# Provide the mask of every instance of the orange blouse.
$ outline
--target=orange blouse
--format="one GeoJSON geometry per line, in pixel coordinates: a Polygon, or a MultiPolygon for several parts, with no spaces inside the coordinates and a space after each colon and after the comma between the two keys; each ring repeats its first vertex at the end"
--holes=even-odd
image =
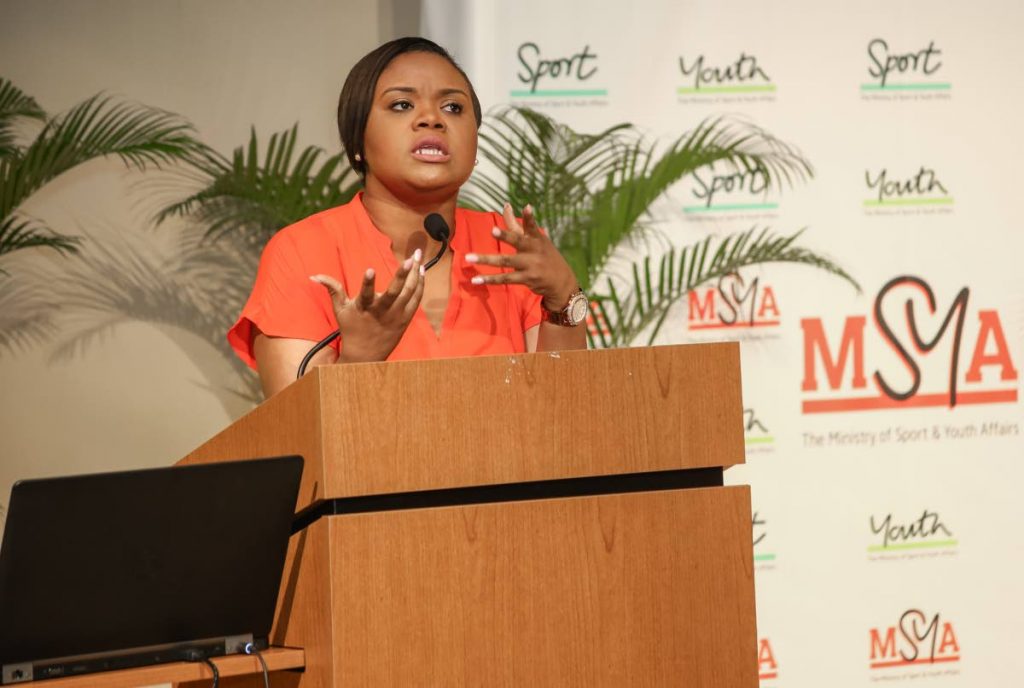
{"type": "MultiPolygon", "coordinates": [[[[227,335],[229,343],[243,361],[255,369],[253,350],[254,326],[268,336],[319,341],[337,328],[328,291],[308,278],[314,274],[327,274],[341,281],[350,297],[358,293],[366,268],[374,268],[378,293],[386,289],[398,267],[389,238],[373,225],[358,194],[350,203],[324,211],[284,228],[272,237],[264,250],[252,292],[240,316],[227,335]]],[[[492,267],[465,263],[466,253],[490,254],[514,253],[514,249],[491,236],[492,227],[506,228],[501,214],[457,209],[450,248],[453,252],[450,297],[438,337],[422,309],[418,308],[404,335],[387,360],[406,360],[525,352],[524,332],[541,322],[541,298],[522,285],[474,285],[470,281],[474,275],[501,271],[492,267]]],[[[338,351],[343,344],[340,338],[331,345],[338,351]]]]}

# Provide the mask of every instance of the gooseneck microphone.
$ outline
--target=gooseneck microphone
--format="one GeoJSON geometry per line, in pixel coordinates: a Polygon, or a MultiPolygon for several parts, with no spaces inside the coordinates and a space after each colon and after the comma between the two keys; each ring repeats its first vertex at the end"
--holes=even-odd
{"type": "MultiPolygon", "coordinates": [[[[447,250],[452,233],[447,223],[441,215],[436,213],[431,213],[424,220],[424,228],[429,236],[436,241],[441,241],[441,247],[437,254],[423,266],[424,271],[428,270],[438,262],[447,250]]],[[[296,379],[300,379],[304,374],[313,356],[340,336],[340,330],[335,330],[311,348],[301,361],[297,371],[296,379]]]]}

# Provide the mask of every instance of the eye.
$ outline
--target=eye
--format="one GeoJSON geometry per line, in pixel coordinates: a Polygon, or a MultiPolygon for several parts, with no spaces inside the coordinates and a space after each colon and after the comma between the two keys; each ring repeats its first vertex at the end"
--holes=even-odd
{"type": "Polygon", "coordinates": [[[397,111],[406,111],[412,109],[413,106],[411,102],[407,100],[400,100],[396,101],[390,105],[390,109],[397,111]]]}
{"type": "Polygon", "coordinates": [[[459,103],[455,102],[449,102],[442,106],[442,110],[449,112],[453,114],[461,114],[464,110],[463,106],[459,103]]]}

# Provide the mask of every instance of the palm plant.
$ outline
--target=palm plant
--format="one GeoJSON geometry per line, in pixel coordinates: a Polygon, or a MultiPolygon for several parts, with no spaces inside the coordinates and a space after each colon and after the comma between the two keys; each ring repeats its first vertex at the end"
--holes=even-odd
{"type": "Polygon", "coordinates": [[[31,247],[49,247],[61,252],[73,252],[76,248],[76,238],[55,231],[40,220],[24,213],[20,208],[31,196],[63,173],[88,161],[115,155],[130,168],[140,169],[190,159],[204,151],[205,147],[192,136],[192,126],[172,113],[140,105],[116,102],[103,94],[96,95],[53,118],[48,117],[35,100],[21,91],[8,80],[0,77],[0,256],[31,247]],[[44,123],[41,129],[25,146],[17,143],[16,128],[19,120],[33,120],[44,123]]]}
{"type": "Polygon", "coordinates": [[[756,127],[719,118],[706,120],[656,154],[656,143],[650,143],[629,124],[619,124],[595,135],[580,134],[540,113],[523,108],[508,108],[490,116],[480,135],[480,156],[490,162],[500,175],[497,179],[482,172],[474,175],[464,199],[473,208],[499,207],[507,200],[517,208],[531,202],[553,240],[573,268],[582,287],[593,293],[593,314],[603,325],[590,333],[593,347],[627,346],[647,331],[647,343],[653,342],[672,305],[692,289],[747,266],[769,262],[797,262],[820,268],[856,284],[837,264],[795,244],[801,232],[783,236],[762,228],[705,240],[682,249],[672,248],[660,258],[655,272],[649,255],[626,266],[624,279],[608,275],[609,264],[619,248],[634,243],[650,229],[649,207],[680,179],[701,168],[718,164],[763,175],[770,189],[788,186],[812,177],[812,167],[796,150],[756,127]]]}
{"type": "Polygon", "coordinates": [[[60,291],[69,295],[66,303],[78,316],[66,325],[67,336],[55,353],[68,356],[120,322],[134,320],[191,333],[214,346],[237,374],[237,384],[225,389],[230,395],[255,403],[261,398],[259,381],[233,353],[224,337],[247,298],[263,246],[277,230],[318,211],[345,203],[361,188],[341,154],[325,157],[322,149],[312,145],[297,152],[298,126],[271,136],[263,152],[257,134],[252,130],[247,145],[237,148],[229,159],[209,150],[182,172],[197,190],[158,211],[158,224],[179,216],[188,222],[174,253],[160,257],[136,241],[105,246],[85,256],[60,279],[60,291]]]}

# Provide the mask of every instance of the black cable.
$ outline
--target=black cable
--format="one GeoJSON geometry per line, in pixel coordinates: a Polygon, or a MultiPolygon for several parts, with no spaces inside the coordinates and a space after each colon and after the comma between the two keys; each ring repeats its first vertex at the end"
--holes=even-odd
{"type": "Polygon", "coordinates": [[[269,677],[269,672],[267,664],[260,651],[253,642],[248,642],[242,647],[242,651],[246,654],[251,655],[255,655],[262,667],[265,688],[270,688],[269,677]]]}
{"type": "MultiPolygon", "coordinates": [[[[340,336],[340,330],[336,330],[321,340],[310,349],[301,361],[297,371],[296,379],[300,379],[305,373],[309,363],[316,353],[323,349],[340,336]]],[[[448,249],[448,240],[443,240],[441,244],[441,248],[435,256],[423,266],[424,272],[434,266],[448,249]]]]}
{"type": "Polygon", "coordinates": [[[219,680],[219,671],[216,665],[207,657],[202,657],[201,660],[202,661],[209,666],[213,674],[213,681],[212,688],[218,688],[219,680]]]}

